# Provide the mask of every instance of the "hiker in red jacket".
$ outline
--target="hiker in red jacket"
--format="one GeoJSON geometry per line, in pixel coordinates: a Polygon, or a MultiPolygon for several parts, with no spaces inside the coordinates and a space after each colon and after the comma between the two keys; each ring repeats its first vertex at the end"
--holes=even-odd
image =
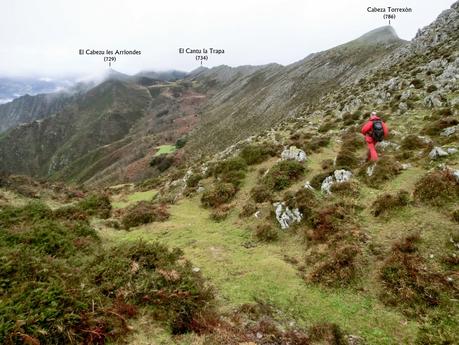
{"type": "Polygon", "coordinates": [[[370,120],[363,125],[361,132],[365,137],[366,142],[368,147],[368,151],[367,160],[376,161],[378,160],[378,155],[375,147],[375,143],[383,141],[386,136],[387,138],[388,132],[388,128],[386,124],[376,115],[376,112],[371,112],[370,120]]]}

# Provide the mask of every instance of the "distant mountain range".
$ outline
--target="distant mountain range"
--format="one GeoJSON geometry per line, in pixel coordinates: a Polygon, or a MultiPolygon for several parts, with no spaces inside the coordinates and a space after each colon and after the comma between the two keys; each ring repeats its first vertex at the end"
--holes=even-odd
{"type": "MultiPolygon", "coordinates": [[[[77,78],[53,79],[45,77],[39,78],[11,77],[0,77],[0,104],[8,103],[19,97],[26,95],[33,95],[49,93],[54,93],[62,91],[67,91],[78,84],[85,84],[88,82],[82,83],[77,81],[77,78]]],[[[110,68],[100,79],[99,82],[111,79],[121,80],[136,79],[143,77],[157,80],[172,81],[184,78],[187,73],[185,72],[173,70],[165,71],[142,71],[133,76],[127,75],[110,68]]]]}
{"type": "Polygon", "coordinates": [[[68,88],[74,84],[74,81],[68,80],[54,80],[46,78],[37,79],[31,78],[5,78],[0,77],[0,104],[6,103],[11,101],[14,99],[27,94],[30,95],[34,95],[44,93],[50,93],[59,91],[68,88]]]}
{"type": "Polygon", "coordinates": [[[376,93],[379,98],[387,97],[386,93],[380,95],[376,88],[385,81],[381,79],[387,69],[393,66],[424,59],[431,45],[437,44],[436,52],[444,45],[448,49],[451,41],[457,40],[457,29],[444,24],[441,17],[410,42],[401,40],[390,25],[376,29],[354,40],[331,49],[309,55],[304,59],[287,66],[273,64],[254,66],[199,68],[188,74],[176,71],[162,72],[143,72],[131,76],[109,69],[102,83],[94,87],[80,86],[76,92],[22,97],[8,104],[0,105],[0,147],[0,171],[23,174],[82,183],[111,184],[118,182],[139,181],[154,173],[148,164],[161,144],[174,144],[176,140],[185,135],[188,141],[184,151],[185,159],[216,153],[236,143],[275,127],[287,118],[308,116],[329,95],[342,100],[329,102],[328,113],[338,117],[360,104],[358,94],[345,94],[352,85],[362,85],[376,93]],[[440,33],[442,40],[431,43],[431,32],[440,33]]]}

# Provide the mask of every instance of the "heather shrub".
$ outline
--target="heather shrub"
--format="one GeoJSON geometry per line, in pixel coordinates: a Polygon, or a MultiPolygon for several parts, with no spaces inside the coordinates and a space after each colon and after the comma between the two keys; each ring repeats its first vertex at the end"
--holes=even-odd
{"type": "Polygon", "coordinates": [[[373,202],[372,207],[372,212],[375,217],[389,213],[392,210],[400,208],[409,204],[410,200],[410,196],[408,192],[402,190],[395,194],[386,193],[381,195],[373,202]]]}
{"type": "MultiPolygon", "coordinates": [[[[324,322],[315,324],[309,328],[308,332],[310,341],[314,343],[321,344],[340,345],[344,345],[348,344],[348,343],[343,333],[338,325],[331,323],[324,322]]],[[[308,344],[305,342],[303,343],[297,343],[300,344],[308,344]]]]}
{"type": "Polygon", "coordinates": [[[325,179],[326,178],[332,174],[332,170],[317,174],[311,179],[310,184],[311,186],[316,189],[320,189],[322,183],[325,179]]]}
{"type": "Polygon", "coordinates": [[[351,283],[355,276],[356,270],[356,256],[360,253],[360,249],[354,245],[343,245],[343,246],[336,248],[326,259],[315,264],[308,277],[310,281],[328,286],[343,286],[351,283]]]}
{"type": "Polygon", "coordinates": [[[333,169],[334,165],[334,160],[332,159],[326,159],[321,162],[321,168],[326,171],[333,169]]]}
{"type": "Polygon", "coordinates": [[[157,168],[159,172],[163,172],[170,168],[174,163],[175,160],[173,155],[163,154],[162,155],[154,156],[152,160],[150,161],[150,165],[151,167],[155,167],[157,168]]]}
{"type": "Polygon", "coordinates": [[[424,176],[416,183],[414,193],[414,200],[425,203],[434,206],[440,206],[458,199],[459,197],[459,183],[453,174],[448,169],[443,171],[436,171],[429,173],[424,176]]]}
{"type": "Polygon", "coordinates": [[[167,220],[170,216],[165,205],[155,204],[151,202],[145,201],[141,201],[127,208],[124,212],[121,219],[121,223],[125,229],[129,229],[140,225],[146,224],[157,221],[163,221],[167,220]]]}
{"type": "Polygon", "coordinates": [[[359,158],[358,158],[353,150],[343,145],[338,154],[335,163],[336,169],[342,169],[351,170],[359,166],[359,158]]]}
{"type": "Polygon", "coordinates": [[[232,183],[235,187],[239,187],[245,177],[247,169],[247,164],[244,159],[238,157],[234,157],[220,162],[215,165],[213,171],[214,176],[224,183],[232,183]]]}
{"type": "Polygon", "coordinates": [[[401,171],[401,166],[393,157],[389,156],[382,156],[378,161],[374,162],[369,162],[363,166],[360,170],[358,174],[368,186],[375,188],[382,186],[383,184],[397,176],[401,171]]]}
{"type": "Polygon", "coordinates": [[[210,207],[214,208],[226,203],[232,200],[235,195],[237,191],[235,186],[230,183],[220,183],[222,182],[214,184],[213,188],[204,192],[201,198],[201,203],[206,207],[210,207]]]}
{"type": "Polygon", "coordinates": [[[410,135],[405,136],[401,142],[400,148],[403,150],[413,150],[425,148],[427,145],[425,141],[420,138],[419,136],[412,134],[408,134],[410,135]]]}
{"type": "Polygon", "coordinates": [[[256,203],[260,203],[271,200],[272,195],[272,191],[265,185],[258,185],[254,187],[253,187],[250,193],[253,199],[256,203]]]}
{"type": "Polygon", "coordinates": [[[426,135],[434,136],[439,135],[442,130],[448,127],[454,126],[458,124],[459,124],[459,121],[454,117],[445,117],[436,121],[427,123],[421,132],[424,134],[428,134],[426,135]]]}
{"type": "Polygon", "coordinates": [[[240,157],[249,165],[259,164],[269,158],[276,155],[276,149],[273,145],[265,144],[254,144],[246,146],[242,149],[240,153],[240,157]]]}
{"type": "Polygon", "coordinates": [[[271,168],[262,181],[268,188],[274,191],[279,191],[289,187],[293,182],[299,179],[304,175],[305,171],[305,167],[300,163],[295,160],[287,160],[279,162],[271,168]]]}
{"type": "Polygon", "coordinates": [[[221,206],[216,208],[211,211],[210,218],[215,221],[218,222],[225,220],[228,216],[230,212],[230,208],[225,205],[223,205],[221,206]]]}
{"type": "Polygon", "coordinates": [[[331,193],[335,195],[345,196],[352,197],[358,197],[359,195],[359,189],[358,184],[352,181],[346,181],[344,182],[331,184],[333,185],[330,188],[331,193]]]}
{"type": "Polygon", "coordinates": [[[380,279],[383,286],[381,297],[383,302],[389,305],[403,307],[403,312],[409,315],[418,315],[424,313],[427,308],[431,308],[439,305],[441,301],[441,291],[443,287],[443,279],[440,274],[426,270],[423,258],[418,254],[417,244],[420,240],[419,235],[409,235],[393,245],[391,252],[384,262],[380,270],[380,279]]]}
{"type": "Polygon", "coordinates": [[[455,209],[452,213],[452,220],[457,223],[459,223],[459,208],[455,209]]]}
{"type": "Polygon", "coordinates": [[[271,242],[277,240],[279,236],[278,230],[268,223],[263,223],[258,225],[255,232],[255,236],[258,240],[266,242],[271,242]]]}
{"type": "Polygon", "coordinates": [[[285,200],[286,206],[292,209],[298,209],[302,213],[303,217],[303,221],[308,221],[313,214],[313,210],[318,204],[318,200],[316,194],[308,188],[303,188],[294,193],[285,193],[283,200],[285,200]]]}
{"type": "Polygon", "coordinates": [[[303,149],[308,153],[310,153],[319,152],[321,148],[327,146],[330,142],[330,137],[326,136],[316,136],[311,139],[311,140],[307,142],[303,145],[303,149]]]}
{"type": "Polygon", "coordinates": [[[197,187],[199,183],[203,178],[204,177],[200,174],[194,173],[187,179],[186,184],[188,188],[193,188],[197,187]]]}
{"type": "Polygon", "coordinates": [[[67,209],[62,213],[53,211],[43,204],[37,202],[21,207],[4,206],[0,211],[0,292],[3,301],[0,310],[0,344],[100,344],[116,342],[130,331],[126,320],[136,316],[137,310],[141,306],[157,320],[169,326],[173,334],[193,331],[197,322],[211,307],[213,294],[199,273],[193,272],[191,263],[183,259],[181,250],[170,250],[161,244],[137,242],[106,248],[101,244],[96,232],[86,221],[80,221],[74,217],[64,219],[63,215],[74,213],[67,209]]]}
{"type": "Polygon", "coordinates": [[[111,213],[112,207],[109,199],[107,195],[99,194],[94,194],[87,197],[83,200],[77,203],[75,207],[80,209],[85,212],[90,216],[95,216],[99,217],[103,219],[109,218],[111,213]]]}
{"type": "Polygon", "coordinates": [[[411,81],[411,85],[413,85],[416,89],[420,89],[424,87],[424,82],[420,79],[419,79],[416,78],[411,81]]]}
{"type": "Polygon", "coordinates": [[[240,215],[241,218],[246,218],[251,216],[255,214],[257,211],[258,210],[256,204],[252,202],[247,202],[242,208],[240,215]]]}

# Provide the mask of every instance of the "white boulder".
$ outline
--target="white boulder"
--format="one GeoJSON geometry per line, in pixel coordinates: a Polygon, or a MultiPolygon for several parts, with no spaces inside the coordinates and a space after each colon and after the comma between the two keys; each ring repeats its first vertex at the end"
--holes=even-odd
{"type": "Polygon", "coordinates": [[[292,146],[289,148],[284,150],[281,154],[281,159],[284,160],[296,160],[299,162],[304,162],[307,158],[306,154],[303,150],[299,149],[294,146],[292,146]]]}
{"type": "Polygon", "coordinates": [[[434,147],[429,154],[429,158],[433,160],[438,158],[443,157],[448,155],[448,152],[446,151],[441,147],[437,147],[439,146],[435,147],[434,147]]]}
{"type": "Polygon", "coordinates": [[[321,185],[321,191],[322,193],[331,194],[331,188],[334,183],[341,183],[346,182],[350,180],[352,176],[352,172],[342,169],[338,170],[335,170],[333,175],[329,176],[323,180],[322,184],[321,185]]]}
{"type": "Polygon", "coordinates": [[[459,125],[455,125],[457,126],[453,126],[445,128],[440,134],[442,136],[443,136],[447,137],[452,135],[459,131],[459,125]]]}
{"type": "Polygon", "coordinates": [[[277,202],[273,204],[273,205],[275,209],[275,214],[278,221],[281,227],[281,229],[285,230],[289,228],[292,224],[301,222],[303,216],[300,211],[296,208],[292,210],[289,209],[285,204],[285,202],[277,202]]]}

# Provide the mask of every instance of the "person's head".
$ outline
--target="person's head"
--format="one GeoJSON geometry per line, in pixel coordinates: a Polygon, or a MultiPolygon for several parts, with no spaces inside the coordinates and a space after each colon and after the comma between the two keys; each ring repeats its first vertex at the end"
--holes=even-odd
{"type": "Polygon", "coordinates": [[[370,120],[378,117],[376,112],[374,110],[372,113],[371,111],[370,120]]]}

